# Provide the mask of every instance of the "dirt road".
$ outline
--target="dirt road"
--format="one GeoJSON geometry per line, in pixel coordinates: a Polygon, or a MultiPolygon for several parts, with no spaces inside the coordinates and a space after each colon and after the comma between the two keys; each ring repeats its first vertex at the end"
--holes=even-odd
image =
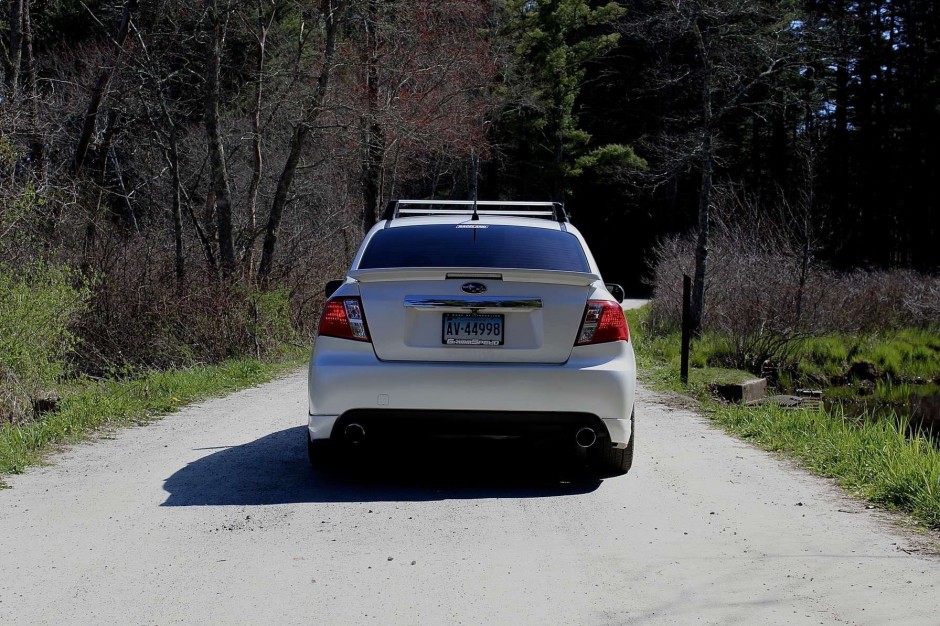
{"type": "Polygon", "coordinates": [[[343,477],[311,473],[304,452],[305,374],[301,372],[268,385],[193,406],[147,427],[122,430],[113,439],[82,445],[53,458],[53,465],[10,478],[11,489],[0,491],[0,624],[392,623],[541,624],[937,624],[940,561],[917,551],[917,541],[823,481],[717,431],[698,415],[668,406],[647,390],[639,394],[637,460],[631,475],[598,483],[560,483],[550,474],[513,460],[513,450],[467,446],[384,457],[358,475],[343,477]]]}

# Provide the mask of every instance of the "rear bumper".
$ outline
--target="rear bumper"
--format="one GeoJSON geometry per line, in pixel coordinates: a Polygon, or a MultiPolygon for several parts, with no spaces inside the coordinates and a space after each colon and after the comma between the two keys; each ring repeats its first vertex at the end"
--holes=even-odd
{"type": "Polygon", "coordinates": [[[474,433],[473,423],[497,424],[537,428],[564,420],[572,415],[599,420],[614,446],[625,446],[630,437],[635,388],[635,362],[631,344],[622,342],[576,347],[567,363],[557,365],[462,363],[385,362],[377,359],[370,344],[320,336],[312,356],[308,380],[310,437],[314,439],[330,438],[338,420],[351,412],[359,412],[374,421],[387,416],[391,425],[412,411],[423,419],[451,422],[454,429],[474,433]]]}

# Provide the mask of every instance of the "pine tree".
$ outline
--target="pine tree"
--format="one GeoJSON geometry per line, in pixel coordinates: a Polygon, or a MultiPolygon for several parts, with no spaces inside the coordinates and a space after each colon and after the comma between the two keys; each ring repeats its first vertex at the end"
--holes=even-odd
{"type": "Polygon", "coordinates": [[[514,156],[522,161],[523,176],[530,181],[527,185],[535,195],[550,195],[553,200],[563,201],[567,181],[580,174],[585,168],[615,165],[640,167],[644,165],[630,147],[614,144],[593,147],[591,135],[579,126],[577,103],[585,78],[587,64],[598,59],[616,45],[619,35],[612,28],[613,23],[625,14],[623,7],[613,2],[599,6],[586,0],[511,0],[505,3],[506,24],[505,33],[514,43],[515,65],[510,79],[516,101],[507,117],[506,124],[514,156]]]}

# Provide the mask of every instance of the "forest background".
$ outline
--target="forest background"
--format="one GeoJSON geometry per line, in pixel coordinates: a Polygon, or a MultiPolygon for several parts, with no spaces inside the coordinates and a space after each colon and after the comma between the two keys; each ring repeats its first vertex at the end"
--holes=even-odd
{"type": "Polygon", "coordinates": [[[43,391],[65,375],[112,378],[245,356],[268,358],[307,344],[318,319],[324,281],[342,276],[364,233],[392,197],[563,200],[596,254],[605,278],[640,296],[655,289],[662,303],[658,319],[673,319],[682,272],[694,274],[698,324],[721,323],[732,310],[747,310],[747,334],[774,327],[806,333],[829,316],[827,329],[850,331],[891,320],[901,326],[936,324],[940,311],[937,174],[940,164],[940,8],[933,0],[642,0],[609,3],[584,0],[124,0],[6,0],[0,30],[0,410],[13,422],[41,411],[43,391]]]}

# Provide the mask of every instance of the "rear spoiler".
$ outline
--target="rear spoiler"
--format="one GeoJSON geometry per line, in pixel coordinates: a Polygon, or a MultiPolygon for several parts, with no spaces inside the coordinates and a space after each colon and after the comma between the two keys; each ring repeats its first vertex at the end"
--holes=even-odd
{"type": "Polygon", "coordinates": [[[578,286],[588,286],[602,279],[598,274],[567,271],[528,269],[473,268],[460,267],[462,268],[401,268],[357,269],[349,272],[349,277],[361,283],[413,280],[500,280],[508,282],[530,282],[578,286]]]}

